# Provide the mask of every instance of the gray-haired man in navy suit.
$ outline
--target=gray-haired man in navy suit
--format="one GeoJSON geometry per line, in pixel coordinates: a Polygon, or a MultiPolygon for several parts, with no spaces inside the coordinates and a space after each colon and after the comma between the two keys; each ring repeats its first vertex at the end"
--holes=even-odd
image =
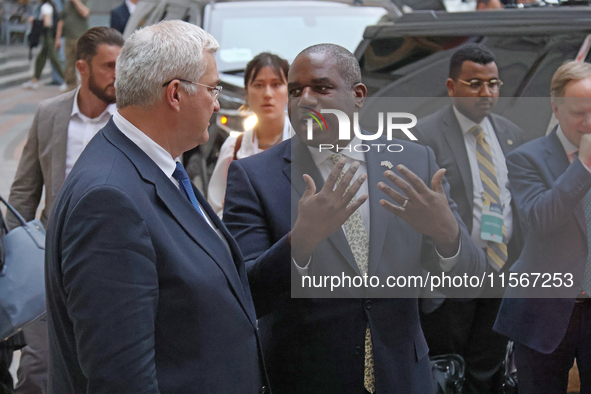
{"type": "Polygon", "coordinates": [[[266,393],[266,382],[254,308],[240,251],[236,243],[201,194],[191,183],[181,163],[176,159],[184,152],[208,141],[209,119],[219,108],[218,95],[221,90],[214,54],[218,47],[216,40],[197,26],[181,21],[164,21],[136,32],[127,40],[118,59],[116,87],[118,109],[109,123],[89,143],[74,166],[55,202],[47,231],[46,274],[50,353],[50,391],[57,393],[266,393]]]}

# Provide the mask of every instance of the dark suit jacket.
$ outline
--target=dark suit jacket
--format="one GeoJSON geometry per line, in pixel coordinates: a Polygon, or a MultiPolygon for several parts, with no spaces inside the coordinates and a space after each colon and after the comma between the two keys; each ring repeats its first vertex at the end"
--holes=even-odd
{"type": "Polygon", "coordinates": [[[118,31],[123,34],[125,28],[130,16],[129,10],[125,2],[111,10],[110,26],[118,31]]]}
{"type": "Polygon", "coordinates": [[[573,275],[573,287],[547,287],[542,294],[539,282],[537,292],[532,293],[532,289],[507,288],[494,329],[521,344],[543,353],[550,353],[556,349],[565,335],[577,295],[581,288],[584,271],[588,253],[587,228],[582,200],[591,187],[591,175],[577,159],[571,165],[555,130],[550,134],[527,143],[510,154],[507,158],[512,193],[524,226],[525,245],[521,255],[510,271],[520,273],[568,273],[573,275]],[[520,298],[531,294],[546,297],[558,297],[540,299],[520,298]]]}
{"type": "MultiPolygon", "coordinates": [[[[246,260],[247,270],[259,321],[271,385],[275,393],[363,393],[363,384],[365,331],[368,323],[371,328],[376,370],[376,388],[378,393],[432,393],[428,350],[419,322],[417,299],[367,298],[346,299],[290,298],[290,278],[292,267],[288,234],[291,229],[291,220],[297,216],[297,203],[305,189],[302,173],[312,176],[319,190],[324,182],[306,147],[296,136],[267,151],[232,163],[229,172],[223,220],[239,244],[246,260]]],[[[380,161],[389,160],[395,166],[402,162],[429,184],[437,168],[431,149],[409,142],[384,140],[378,142],[403,144],[404,149],[402,153],[374,152],[366,155],[368,175],[370,214],[369,274],[383,276],[387,274],[420,275],[421,263],[435,272],[440,270],[432,242],[407,224],[379,206],[379,199],[386,196],[376,188],[379,181],[387,181],[380,161]]],[[[339,230],[319,245],[312,258],[311,275],[333,274],[360,275],[343,231],[339,230]]],[[[472,243],[464,225],[460,223],[462,234],[462,250],[460,260],[451,274],[465,270],[476,275],[483,273],[485,262],[484,253],[472,243]]],[[[454,202],[448,199],[458,221],[454,202]]]]}
{"type": "MultiPolygon", "coordinates": [[[[473,211],[474,201],[472,175],[470,165],[462,131],[453,110],[453,106],[449,105],[426,117],[421,119],[414,130],[419,143],[429,146],[433,149],[438,166],[447,170],[445,175],[450,185],[450,195],[458,207],[458,212],[471,234],[473,225],[473,211]]],[[[502,150],[505,155],[524,143],[524,135],[522,130],[516,125],[502,116],[491,114],[489,118],[502,150]]],[[[513,227],[513,235],[508,246],[508,253],[507,268],[518,258],[522,246],[522,239],[519,227],[519,221],[515,211],[515,206],[512,201],[512,207],[514,214],[513,227]]]]}
{"type": "Polygon", "coordinates": [[[237,245],[202,196],[197,192],[200,203],[227,240],[230,250],[173,183],[147,155],[119,131],[111,120],[90,142],[73,168],[56,200],[47,231],[46,279],[49,325],[51,391],[57,393],[259,393],[262,385],[262,363],[254,309],[241,254],[237,245]]]}

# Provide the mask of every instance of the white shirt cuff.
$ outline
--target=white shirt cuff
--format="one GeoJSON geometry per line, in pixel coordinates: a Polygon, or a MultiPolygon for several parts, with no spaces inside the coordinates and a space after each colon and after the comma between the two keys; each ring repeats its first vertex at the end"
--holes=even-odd
{"type": "Polygon", "coordinates": [[[292,262],[294,265],[299,274],[303,276],[304,275],[308,275],[309,267],[312,258],[311,255],[304,267],[299,266],[293,257],[292,258],[292,262]]]}
{"type": "Polygon", "coordinates": [[[584,167],[585,169],[586,167],[587,171],[591,173],[591,167],[587,166],[586,164],[581,161],[581,163],[584,167]]]}
{"type": "Polygon", "coordinates": [[[436,252],[440,259],[439,263],[441,268],[444,272],[448,272],[455,267],[459,259],[459,255],[461,250],[461,237],[457,253],[453,256],[448,258],[442,257],[437,250],[437,248],[435,248],[436,252]]]}

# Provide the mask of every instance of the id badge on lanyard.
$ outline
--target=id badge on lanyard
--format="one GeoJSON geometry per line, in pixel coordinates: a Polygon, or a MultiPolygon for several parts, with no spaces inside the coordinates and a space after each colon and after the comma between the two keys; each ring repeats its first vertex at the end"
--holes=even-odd
{"type": "Polygon", "coordinates": [[[483,206],[481,222],[481,239],[498,243],[503,243],[503,210],[502,205],[485,200],[483,202],[483,206]]]}

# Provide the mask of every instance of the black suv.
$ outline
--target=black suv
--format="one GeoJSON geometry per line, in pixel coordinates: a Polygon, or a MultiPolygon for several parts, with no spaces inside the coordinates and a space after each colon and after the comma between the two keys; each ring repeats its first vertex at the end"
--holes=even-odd
{"type": "Polygon", "coordinates": [[[420,104],[410,111],[420,118],[435,111],[434,105],[429,105],[430,100],[441,104],[441,97],[447,97],[446,80],[448,76],[450,57],[457,48],[466,43],[477,42],[488,46],[495,55],[500,77],[504,83],[500,96],[505,98],[500,100],[494,111],[510,119],[523,128],[528,139],[543,135],[552,126],[549,93],[551,78],[558,67],[567,60],[590,61],[589,51],[591,28],[591,6],[548,6],[539,8],[519,9],[506,9],[497,11],[452,13],[422,11],[406,14],[396,20],[366,27],[364,39],[355,52],[361,66],[363,81],[372,97],[421,97],[426,99],[413,101],[420,104]]]}

